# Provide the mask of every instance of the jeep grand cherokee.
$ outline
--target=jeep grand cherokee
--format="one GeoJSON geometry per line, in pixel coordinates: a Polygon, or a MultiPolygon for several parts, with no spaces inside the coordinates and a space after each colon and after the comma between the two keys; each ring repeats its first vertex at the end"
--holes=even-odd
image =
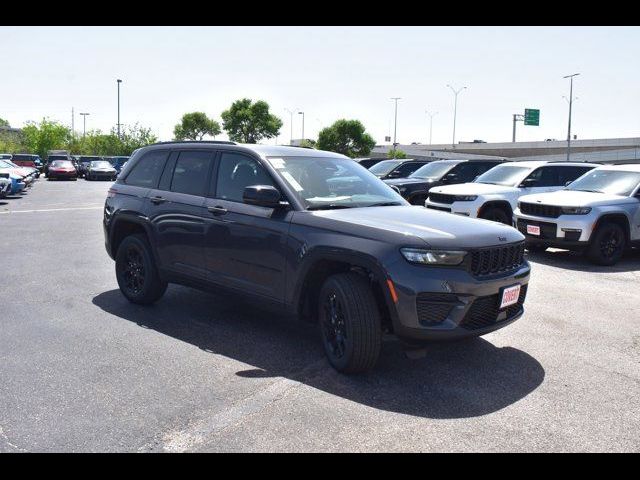
{"type": "Polygon", "coordinates": [[[170,282],[206,289],[225,290],[320,325],[321,338],[330,364],[341,372],[360,372],[375,366],[384,331],[410,341],[442,340],[484,335],[521,317],[531,268],[523,257],[525,237],[514,228],[482,220],[470,219],[412,206],[369,171],[343,155],[310,149],[261,145],[241,145],[228,142],[181,142],[158,144],[137,150],[109,191],[104,209],[105,246],[114,261],[117,280],[124,297],[137,304],[150,304],[161,298],[170,282]]]}

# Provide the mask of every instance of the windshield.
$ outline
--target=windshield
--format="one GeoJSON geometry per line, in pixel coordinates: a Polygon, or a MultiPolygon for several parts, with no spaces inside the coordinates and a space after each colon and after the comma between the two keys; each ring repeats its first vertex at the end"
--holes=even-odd
{"type": "Polygon", "coordinates": [[[380,205],[406,205],[406,201],[390,187],[357,163],[349,159],[321,157],[316,158],[306,157],[267,158],[281,178],[288,184],[308,210],[323,209],[365,207],[380,205]]]}
{"type": "Polygon", "coordinates": [[[52,161],[51,167],[59,168],[66,167],[68,168],[73,166],[72,162],[68,160],[57,160],[53,162],[52,161]]]}
{"type": "Polygon", "coordinates": [[[636,172],[616,170],[601,170],[597,169],[589,172],[577,179],[568,186],[566,190],[595,192],[623,196],[629,196],[640,183],[640,172],[636,172]]]}
{"type": "Polygon", "coordinates": [[[110,168],[112,167],[110,163],[107,161],[92,161],[89,165],[93,168],[110,168]]]}
{"type": "Polygon", "coordinates": [[[507,186],[516,186],[520,184],[527,174],[533,171],[531,167],[507,165],[499,165],[489,170],[478,177],[475,181],[475,183],[480,183],[507,186]]]}
{"type": "Polygon", "coordinates": [[[11,165],[11,164],[4,160],[0,159],[0,168],[16,168],[11,165]]]}
{"type": "Polygon", "coordinates": [[[400,160],[385,160],[374,165],[368,170],[376,176],[384,176],[391,172],[395,168],[403,162],[400,160]]]}
{"type": "Polygon", "coordinates": [[[68,157],[65,155],[51,155],[48,157],[48,161],[51,162],[57,160],[68,160],[68,157]]]}
{"type": "Polygon", "coordinates": [[[444,161],[435,161],[421,167],[409,176],[411,178],[440,178],[446,174],[449,170],[460,162],[444,161]]]}

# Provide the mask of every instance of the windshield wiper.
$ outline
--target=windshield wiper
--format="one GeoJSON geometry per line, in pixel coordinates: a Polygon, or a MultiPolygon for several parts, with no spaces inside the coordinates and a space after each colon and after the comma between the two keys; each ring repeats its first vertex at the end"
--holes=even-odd
{"type": "Polygon", "coordinates": [[[398,206],[402,205],[402,203],[395,201],[391,201],[389,202],[385,202],[375,203],[368,205],[366,205],[366,207],[370,207],[389,206],[398,206]]]}
{"type": "Polygon", "coordinates": [[[333,204],[324,204],[320,205],[313,205],[308,207],[307,210],[319,210],[340,209],[353,208],[356,206],[355,205],[333,204]]]}

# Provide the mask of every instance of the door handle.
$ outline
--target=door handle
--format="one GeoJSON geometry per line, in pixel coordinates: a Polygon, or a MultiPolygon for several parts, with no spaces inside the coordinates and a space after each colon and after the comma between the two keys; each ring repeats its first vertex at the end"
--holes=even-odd
{"type": "Polygon", "coordinates": [[[227,209],[221,206],[210,206],[212,207],[207,207],[208,211],[215,215],[224,215],[229,212],[228,211],[227,209]]]}
{"type": "Polygon", "coordinates": [[[162,197],[158,196],[153,196],[155,197],[151,197],[150,200],[153,204],[160,204],[166,202],[166,199],[162,197]]]}

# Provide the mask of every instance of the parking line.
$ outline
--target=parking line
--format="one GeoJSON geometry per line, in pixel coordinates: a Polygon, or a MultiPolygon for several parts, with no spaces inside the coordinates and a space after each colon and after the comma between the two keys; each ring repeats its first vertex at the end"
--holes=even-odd
{"type": "Polygon", "coordinates": [[[101,205],[100,206],[86,207],[75,207],[63,208],[43,209],[21,210],[16,210],[0,211],[0,214],[21,213],[45,212],[62,211],[84,210],[101,209],[104,207],[101,205]]]}

